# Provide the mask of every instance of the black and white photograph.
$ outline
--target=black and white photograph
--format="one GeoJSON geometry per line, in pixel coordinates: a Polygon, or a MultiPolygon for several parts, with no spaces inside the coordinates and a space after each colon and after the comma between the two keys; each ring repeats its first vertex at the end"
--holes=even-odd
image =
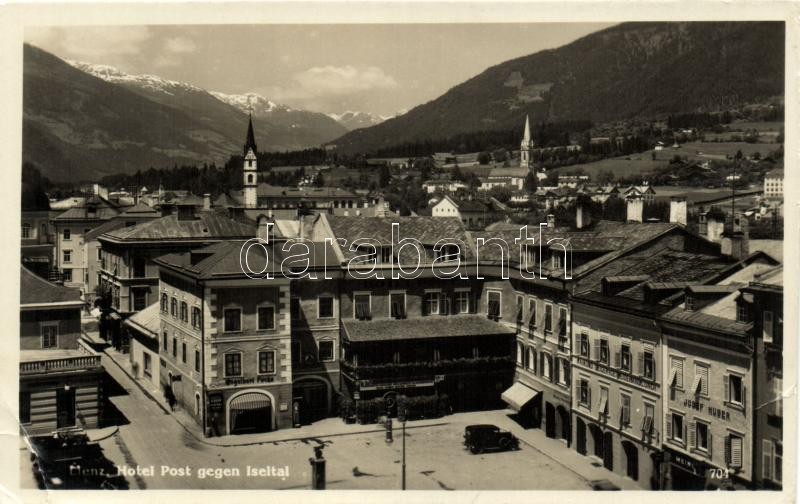
{"type": "MultiPolygon", "coordinates": [[[[11,102],[6,187],[7,312],[5,410],[12,439],[4,456],[19,467],[4,477],[31,501],[92,490],[210,490],[379,491],[366,501],[429,490],[434,503],[459,490],[489,499],[494,491],[686,491],[754,491],[767,502],[794,502],[798,214],[797,167],[797,11],[764,3],[762,16],[731,4],[717,16],[681,19],[657,10],[571,18],[566,5],[557,20],[519,3],[508,20],[456,2],[453,11],[425,22],[399,8],[426,10],[434,5],[397,3],[379,20],[345,3],[331,18],[269,17],[274,4],[200,5],[194,19],[189,4],[174,4],[162,18],[155,4],[133,5],[130,17],[99,5],[75,7],[98,15],[26,18],[11,49],[18,64],[3,69],[19,83],[5,88],[11,102]]],[[[285,491],[264,498],[298,499],[285,491]]]]}

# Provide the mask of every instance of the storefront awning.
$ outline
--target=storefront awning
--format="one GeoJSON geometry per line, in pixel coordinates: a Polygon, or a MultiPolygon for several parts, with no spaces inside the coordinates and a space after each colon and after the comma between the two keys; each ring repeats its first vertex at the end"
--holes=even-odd
{"type": "Polygon", "coordinates": [[[519,411],[529,402],[542,392],[531,388],[522,383],[518,382],[513,384],[510,388],[503,392],[501,396],[502,400],[511,406],[515,411],[519,411]]]}

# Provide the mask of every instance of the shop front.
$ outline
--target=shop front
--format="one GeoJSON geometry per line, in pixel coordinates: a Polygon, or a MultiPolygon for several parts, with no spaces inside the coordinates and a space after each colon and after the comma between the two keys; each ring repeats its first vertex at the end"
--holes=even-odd
{"type": "Polygon", "coordinates": [[[213,436],[259,433],[271,431],[292,426],[292,414],[290,402],[291,394],[291,385],[281,385],[277,387],[264,388],[246,387],[208,391],[206,403],[207,423],[206,435],[213,436]]]}

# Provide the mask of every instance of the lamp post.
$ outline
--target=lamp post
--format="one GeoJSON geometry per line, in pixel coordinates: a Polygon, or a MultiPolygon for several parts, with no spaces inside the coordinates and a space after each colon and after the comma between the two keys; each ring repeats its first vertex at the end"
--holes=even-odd
{"type": "Polygon", "coordinates": [[[326,462],[322,454],[323,446],[314,446],[314,458],[309,458],[309,462],[311,466],[311,490],[324,490],[326,485],[325,462],[326,462]]]}
{"type": "Polygon", "coordinates": [[[406,490],[406,424],[406,415],[407,413],[405,407],[398,413],[398,418],[402,423],[402,454],[401,477],[401,490],[406,490]]]}

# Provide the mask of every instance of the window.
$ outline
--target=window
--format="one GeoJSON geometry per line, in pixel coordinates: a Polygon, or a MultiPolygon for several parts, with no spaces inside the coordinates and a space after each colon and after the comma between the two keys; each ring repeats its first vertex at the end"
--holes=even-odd
{"type": "Polygon", "coordinates": [[[517,365],[521,367],[523,366],[524,348],[522,344],[522,343],[517,342],[517,355],[516,362],[517,360],[517,365]]]}
{"type": "Polygon", "coordinates": [[[143,371],[146,376],[152,376],[152,367],[151,356],[149,353],[145,352],[143,354],[143,371]]]}
{"type": "Polygon", "coordinates": [[[101,261],[102,259],[102,248],[100,247],[99,246],[96,250],[96,256],[98,261],[101,261]]]}
{"type": "Polygon", "coordinates": [[[690,392],[696,395],[708,396],[708,390],[709,370],[708,366],[700,364],[695,364],[695,378],[690,392]]]}
{"type": "Polygon", "coordinates": [[[773,331],[774,327],[773,320],[773,315],[772,311],[764,310],[762,316],[762,327],[763,341],[767,343],[773,343],[773,331]]]}
{"type": "Polygon", "coordinates": [[[434,315],[439,314],[440,304],[440,292],[426,292],[425,295],[425,299],[424,303],[426,315],[434,315]]]}
{"type": "Polygon", "coordinates": [[[725,460],[729,467],[734,468],[740,468],[742,465],[742,458],[743,438],[736,434],[729,434],[726,439],[726,454],[725,460]]]}
{"type": "Polygon", "coordinates": [[[27,239],[31,238],[31,227],[29,224],[25,223],[22,226],[21,234],[21,238],[23,239],[27,239]]]}
{"type": "Polygon", "coordinates": [[[275,328],[275,308],[272,306],[262,306],[257,308],[257,327],[259,331],[267,330],[271,330],[275,328]]]}
{"type": "Polygon", "coordinates": [[[631,400],[630,396],[621,393],[621,398],[620,402],[621,406],[620,413],[620,426],[630,426],[630,412],[631,400]]]}
{"type": "Polygon", "coordinates": [[[161,300],[160,304],[162,312],[167,313],[168,311],[168,297],[166,293],[162,293],[161,296],[161,300]]]}
{"type": "Polygon", "coordinates": [[[241,331],[241,309],[237,308],[231,308],[229,309],[224,309],[224,332],[237,332],[241,331]]]}
{"type": "Polygon", "coordinates": [[[406,316],[406,297],[405,293],[402,292],[398,293],[390,293],[390,317],[397,319],[404,319],[406,316]]]}
{"type": "Polygon", "coordinates": [[[536,299],[532,298],[528,301],[529,323],[529,329],[536,329],[536,299]]]}
{"type": "Polygon", "coordinates": [[[551,304],[547,303],[545,305],[545,309],[544,332],[552,332],[552,322],[553,308],[551,304]]]}
{"type": "Polygon", "coordinates": [[[702,451],[709,452],[710,442],[708,425],[699,421],[694,423],[694,427],[690,429],[689,434],[690,438],[689,441],[690,447],[695,448],[702,451]]]}
{"type": "Polygon", "coordinates": [[[604,364],[609,365],[609,345],[608,340],[602,338],[599,342],[599,361],[604,364]]]}
{"type": "Polygon", "coordinates": [[[457,313],[461,314],[465,314],[470,312],[470,291],[459,291],[455,293],[455,300],[457,313]]]}
{"type": "Polygon", "coordinates": [[[354,294],[354,318],[361,320],[367,320],[371,318],[371,294],[354,294]]]}
{"type": "Polygon", "coordinates": [[[177,339],[174,335],[172,341],[172,353],[173,357],[177,358],[177,339]]]}
{"type": "Polygon", "coordinates": [[[436,258],[439,261],[449,262],[452,261],[457,261],[459,258],[459,247],[453,244],[447,244],[449,245],[444,245],[437,250],[435,250],[436,258]]]}
{"type": "Polygon", "coordinates": [[[530,347],[528,350],[528,356],[527,369],[535,373],[536,371],[537,354],[534,348],[530,347]]]}
{"type": "Polygon", "coordinates": [[[524,301],[522,296],[518,295],[516,297],[516,322],[518,323],[522,323],[524,314],[523,311],[523,307],[524,301]]]}
{"type": "Polygon", "coordinates": [[[226,377],[232,377],[241,376],[242,371],[241,366],[241,353],[229,353],[224,356],[225,365],[224,369],[226,377]]]}
{"type": "Polygon", "coordinates": [[[762,439],[762,479],[777,482],[782,482],[782,444],[777,441],[766,439],[762,439]]]}
{"type": "Polygon", "coordinates": [[[181,302],[180,305],[180,320],[183,322],[188,322],[188,306],[186,302],[181,302]]]}
{"type": "Polygon", "coordinates": [[[194,368],[196,372],[200,372],[201,360],[201,358],[199,350],[195,349],[194,354],[194,368]]]}
{"type": "Polygon", "coordinates": [[[31,401],[31,393],[28,391],[19,391],[19,419],[20,423],[30,423],[31,401]]]}
{"type": "Polygon", "coordinates": [[[318,318],[333,318],[334,314],[334,300],[332,296],[320,296],[317,301],[318,307],[318,318]]]}
{"type": "Polygon", "coordinates": [[[590,406],[591,396],[591,392],[589,384],[589,381],[585,379],[581,379],[579,382],[579,390],[578,392],[579,404],[588,407],[590,406]]]}
{"type": "Polygon", "coordinates": [[[63,240],[70,240],[71,238],[71,230],[68,228],[67,228],[63,230],[63,240]]]}
{"type": "Polygon", "coordinates": [[[736,317],[737,322],[746,323],[749,321],[748,313],[748,309],[747,305],[743,302],[739,302],[737,305],[736,317]]]}
{"type": "Polygon", "coordinates": [[[301,320],[301,310],[300,299],[296,297],[292,297],[290,301],[290,312],[291,320],[296,321],[301,320]]]}
{"type": "Polygon", "coordinates": [[[695,309],[694,297],[690,295],[686,295],[685,305],[685,309],[688,311],[694,311],[695,309]]]}
{"type": "Polygon", "coordinates": [[[645,351],[641,354],[642,358],[642,376],[650,380],[654,380],[655,374],[655,363],[652,351],[645,351]]]}
{"type": "Polygon", "coordinates": [[[731,374],[726,377],[724,396],[728,402],[738,405],[744,405],[744,389],[741,376],[731,374]]]}
{"type": "Polygon", "coordinates": [[[319,341],[319,345],[318,349],[319,355],[319,361],[324,362],[329,362],[335,360],[334,347],[334,342],[331,340],[323,340],[319,341]]]}
{"type": "Polygon", "coordinates": [[[275,350],[269,350],[267,351],[258,351],[258,374],[275,374],[275,350]]]}
{"type": "Polygon", "coordinates": [[[670,356],[670,374],[668,384],[669,387],[674,388],[679,390],[683,390],[683,359],[674,356],[670,356]]]}
{"type": "Polygon", "coordinates": [[[487,316],[491,319],[497,321],[501,316],[501,296],[500,292],[494,291],[489,291],[487,297],[487,316]]]}
{"type": "Polygon", "coordinates": [[[171,300],[170,307],[170,312],[171,316],[177,318],[178,316],[178,304],[177,299],[173,297],[171,300]]]}
{"type": "Polygon", "coordinates": [[[676,413],[672,413],[669,420],[668,418],[667,426],[668,430],[667,435],[668,438],[678,442],[682,444],[684,437],[683,438],[684,431],[684,419],[682,414],[676,413]]]}
{"type": "Polygon", "coordinates": [[[181,359],[184,364],[187,363],[187,347],[185,342],[182,342],[181,348],[182,352],[182,359],[181,359]]]}
{"type": "Polygon", "coordinates": [[[355,264],[362,264],[366,265],[373,264],[377,264],[377,251],[375,246],[371,244],[364,244],[356,247],[356,251],[357,255],[353,262],[355,264]]]}
{"type": "Polygon", "coordinates": [[[72,270],[70,269],[63,269],[62,272],[63,281],[66,282],[72,282],[72,270]]]}
{"type": "Polygon", "coordinates": [[[139,311],[144,310],[147,306],[147,290],[143,289],[132,289],[133,301],[133,311],[139,311]]]}
{"type": "Polygon", "coordinates": [[[648,436],[652,435],[655,411],[654,405],[648,403],[644,403],[644,416],[642,422],[642,433],[648,436]]]}
{"type": "Polygon", "coordinates": [[[168,335],[166,331],[163,334],[162,346],[165,353],[167,351],[168,347],[168,335]]]}
{"type": "Polygon", "coordinates": [[[552,356],[544,352],[540,352],[541,360],[541,375],[546,378],[552,381],[552,356]]]}
{"type": "Polygon", "coordinates": [[[293,340],[291,344],[292,358],[292,364],[297,365],[301,363],[302,357],[302,343],[298,340],[293,340]]]}
{"type": "Polygon", "coordinates": [[[58,346],[58,324],[48,324],[41,327],[42,340],[41,347],[42,349],[57,348],[58,346]]]}
{"type": "Polygon", "coordinates": [[[201,327],[202,323],[201,311],[199,307],[192,307],[192,327],[200,329],[199,328],[201,327]]]}
{"type": "Polygon", "coordinates": [[[564,359],[559,358],[557,361],[558,370],[557,368],[557,383],[561,385],[567,385],[569,380],[569,367],[568,362],[564,359]]]}
{"type": "Polygon", "coordinates": [[[630,372],[631,370],[631,354],[629,345],[623,344],[620,349],[620,368],[625,371],[630,372]]]}
{"type": "Polygon", "coordinates": [[[589,359],[589,336],[585,333],[580,333],[580,343],[579,347],[581,356],[589,359]]]}
{"type": "Polygon", "coordinates": [[[63,250],[63,262],[66,263],[71,263],[71,255],[72,251],[70,250],[63,250]]]}
{"type": "Polygon", "coordinates": [[[564,307],[559,307],[559,329],[558,333],[561,338],[567,337],[567,309],[564,307]]]}

